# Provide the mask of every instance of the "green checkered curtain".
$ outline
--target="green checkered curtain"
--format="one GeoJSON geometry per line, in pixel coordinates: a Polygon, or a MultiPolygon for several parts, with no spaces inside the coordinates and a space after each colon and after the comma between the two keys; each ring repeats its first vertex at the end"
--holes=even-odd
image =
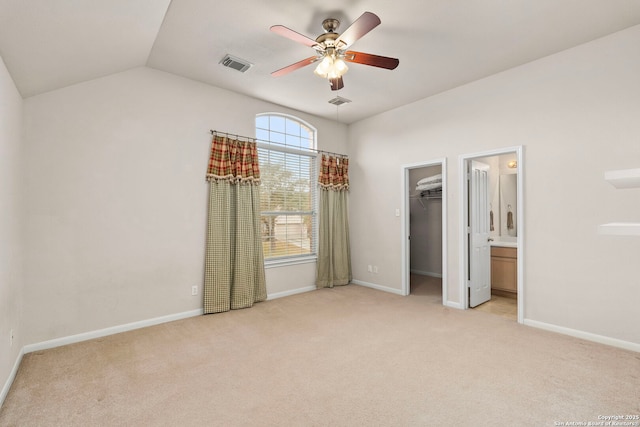
{"type": "Polygon", "coordinates": [[[252,142],[239,141],[215,134],[213,139],[207,177],[210,187],[204,285],[204,314],[214,313],[250,307],[255,303],[266,299],[266,288],[263,251],[261,242],[259,185],[260,177],[256,144],[252,142]]]}
{"type": "Polygon", "coordinates": [[[318,256],[316,286],[320,288],[333,287],[350,283],[352,276],[350,254],[350,249],[348,215],[348,190],[349,186],[348,171],[348,159],[344,157],[338,157],[322,155],[319,179],[320,190],[318,256]]]}

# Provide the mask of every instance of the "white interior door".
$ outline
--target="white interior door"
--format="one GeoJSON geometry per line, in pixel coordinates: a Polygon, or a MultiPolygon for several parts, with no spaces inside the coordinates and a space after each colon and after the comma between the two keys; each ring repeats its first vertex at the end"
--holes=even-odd
{"type": "Polygon", "coordinates": [[[480,162],[471,161],[469,197],[470,197],[469,212],[470,239],[469,244],[469,307],[475,307],[491,299],[491,289],[489,216],[489,166],[480,162]]]}

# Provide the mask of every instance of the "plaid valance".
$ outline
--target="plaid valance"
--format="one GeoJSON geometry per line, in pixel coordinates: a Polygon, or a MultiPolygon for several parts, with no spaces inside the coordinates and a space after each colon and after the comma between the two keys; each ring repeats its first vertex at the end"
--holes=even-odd
{"type": "Polygon", "coordinates": [[[225,135],[221,135],[215,134],[212,141],[211,150],[207,174],[207,181],[218,180],[227,180],[234,183],[243,183],[258,184],[260,180],[260,173],[259,169],[257,147],[255,142],[243,141],[232,139],[225,135]]]}
{"type": "Polygon", "coordinates": [[[319,179],[319,184],[323,189],[348,190],[349,186],[348,169],[348,158],[344,157],[338,157],[326,155],[323,154],[321,164],[319,179]]]}

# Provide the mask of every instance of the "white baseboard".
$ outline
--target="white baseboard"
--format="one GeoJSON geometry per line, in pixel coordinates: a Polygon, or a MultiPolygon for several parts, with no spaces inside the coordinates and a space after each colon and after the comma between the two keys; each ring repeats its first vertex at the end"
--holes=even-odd
{"type": "Polygon", "coordinates": [[[78,334],[37,343],[24,346],[23,350],[24,354],[57,347],[89,340],[119,333],[156,325],[160,324],[192,317],[198,316],[203,314],[203,309],[197,309],[191,311],[173,314],[126,324],[78,334]]]}
{"type": "Polygon", "coordinates": [[[376,284],[358,280],[352,280],[351,283],[362,286],[370,288],[403,296],[402,290],[388,287],[376,284]]]}
{"type": "MultiPolygon", "coordinates": [[[[380,285],[363,281],[357,280],[352,280],[352,283],[358,285],[371,288],[378,290],[395,294],[402,296],[404,296],[401,290],[380,285]]],[[[444,305],[451,308],[458,309],[463,309],[462,304],[458,302],[448,301],[444,305]]]]}
{"type": "Polygon", "coordinates": [[[586,340],[595,342],[636,352],[640,352],[640,344],[626,341],[582,331],[546,323],[528,319],[524,319],[523,323],[525,325],[549,331],[563,334],[586,340]]]}
{"type": "Polygon", "coordinates": [[[412,269],[410,271],[411,274],[415,274],[425,276],[433,277],[438,278],[442,278],[442,275],[443,274],[424,271],[412,269]]]}
{"type": "Polygon", "coordinates": [[[292,290],[273,293],[267,295],[267,300],[271,300],[275,299],[289,296],[302,293],[313,291],[317,289],[316,286],[308,286],[306,287],[300,288],[292,290]]]}
{"type": "MultiPolygon", "coordinates": [[[[182,319],[203,315],[203,309],[197,309],[191,311],[173,314],[126,324],[83,333],[33,344],[26,345],[23,349],[24,354],[89,340],[119,333],[156,325],[182,319]]],[[[272,294],[268,294],[267,299],[270,300],[300,293],[316,290],[315,285],[302,288],[272,294]]]]}
{"type": "Polygon", "coordinates": [[[457,309],[462,310],[464,309],[463,305],[460,303],[459,302],[447,301],[444,305],[448,307],[457,309]]]}
{"type": "Polygon", "coordinates": [[[23,357],[24,353],[24,349],[25,348],[21,349],[15,362],[12,370],[4,385],[0,394],[0,408],[1,408],[15,378],[23,357]]]}

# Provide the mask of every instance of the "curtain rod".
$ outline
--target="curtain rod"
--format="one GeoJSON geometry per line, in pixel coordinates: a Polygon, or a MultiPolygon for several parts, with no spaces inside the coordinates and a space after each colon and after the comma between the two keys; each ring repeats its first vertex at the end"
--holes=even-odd
{"type": "MultiPolygon", "coordinates": [[[[282,143],[267,141],[260,140],[250,137],[238,136],[240,135],[214,130],[209,130],[212,135],[216,134],[225,135],[231,137],[235,137],[238,139],[243,139],[254,142],[259,143],[272,144],[290,148],[296,148],[300,149],[299,147],[293,147],[289,145],[282,143]]],[[[306,150],[311,151],[322,154],[328,154],[338,156],[345,158],[348,158],[348,156],[344,154],[327,151],[313,148],[304,148],[301,150],[306,150]]]]}

